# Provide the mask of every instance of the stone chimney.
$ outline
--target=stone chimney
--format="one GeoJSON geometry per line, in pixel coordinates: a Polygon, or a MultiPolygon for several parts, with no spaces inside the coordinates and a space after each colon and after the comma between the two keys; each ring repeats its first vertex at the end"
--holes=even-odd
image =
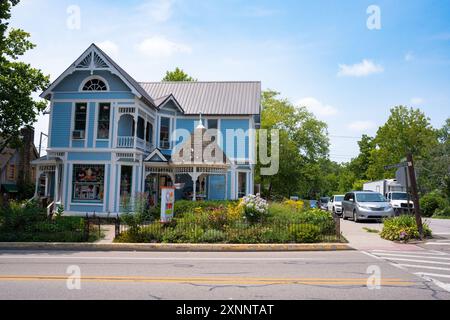
{"type": "Polygon", "coordinates": [[[20,148],[19,172],[18,177],[18,184],[26,184],[33,183],[32,179],[31,170],[31,166],[32,156],[34,144],[34,128],[29,126],[21,129],[22,142],[23,142],[20,148]]]}

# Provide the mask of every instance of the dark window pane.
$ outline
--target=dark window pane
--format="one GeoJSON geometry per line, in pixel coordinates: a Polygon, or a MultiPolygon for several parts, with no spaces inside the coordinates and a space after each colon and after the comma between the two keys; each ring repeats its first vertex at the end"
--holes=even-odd
{"type": "Polygon", "coordinates": [[[87,104],[83,103],[80,103],[75,105],[75,115],[74,120],[75,118],[74,130],[79,131],[85,131],[86,129],[86,122],[87,108],[87,104]]]}
{"type": "Polygon", "coordinates": [[[160,147],[164,149],[169,149],[170,147],[170,118],[161,117],[160,134],[160,147]]]}
{"type": "Polygon", "coordinates": [[[109,103],[103,103],[99,105],[98,126],[98,133],[97,138],[100,139],[109,139],[110,116],[110,111],[111,107],[109,103]]]}

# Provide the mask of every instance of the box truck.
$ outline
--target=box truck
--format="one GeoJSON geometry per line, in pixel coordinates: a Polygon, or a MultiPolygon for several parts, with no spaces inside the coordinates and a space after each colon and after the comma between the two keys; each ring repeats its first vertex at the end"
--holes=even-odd
{"type": "Polygon", "coordinates": [[[414,206],[412,201],[406,190],[406,187],[399,183],[394,179],[386,179],[365,183],[363,187],[363,191],[371,191],[380,193],[386,197],[397,215],[407,213],[412,210],[414,206]]]}

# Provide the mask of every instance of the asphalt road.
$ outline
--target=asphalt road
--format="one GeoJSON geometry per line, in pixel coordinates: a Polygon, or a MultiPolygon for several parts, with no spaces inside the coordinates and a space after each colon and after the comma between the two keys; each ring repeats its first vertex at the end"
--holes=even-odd
{"type": "Polygon", "coordinates": [[[368,252],[350,251],[338,252],[242,253],[180,253],[94,252],[6,252],[0,252],[0,299],[157,299],[192,299],[196,300],[227,299],[259,300],[272,299],[330,299],[335,300],[358,299],[378,299],[382,300],[405,299],[450,299],[450,291],[368,252]],[[77,280],[69,275],[81,271],[81,288],[77,289],[77,280]],[[381,275],[380,281],[373,276],[377,274],[381,275]]]}

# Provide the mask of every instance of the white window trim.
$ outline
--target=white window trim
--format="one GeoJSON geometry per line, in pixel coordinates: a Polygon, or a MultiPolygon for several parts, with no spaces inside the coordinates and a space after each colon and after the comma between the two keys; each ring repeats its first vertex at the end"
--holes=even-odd
{"type": "Polygon", "coordinates": [[[173,133],[172,131],[174,127],[174,121],[176,124],[176,117],[174,116],[170,116],[163,114],[165,115],[159,115],[158,118],[158,142],[157,147],[162,150],[171,150],[173,147],[172,139],[173,133]],[[162,118],[168,118],[169,120],[169,148],[162,148],[161,145],[161,122],[162,118]]]}
{"type": "Polygon", "coordinates": [[[95,120],[94,127],[94,138],[95,136],[94,143],[94,147],[98,146],[97,145],[97,141],[102,142],[109,142],[111,139],[112,117],[113,107],[113,103],[108,101],[103,101],[105,102],[96,102],[95,109],[95,113],[94,122],[95,120]],[[108,104],[110,105],[109,126],[109,138],[107,139],[99,139],[98,136],[98,128],[99,112],[100,104],[108,104]]]}
{"type": "Polygon", "coordinates": [[[74,170],[73,169],[74,165],[80,165],[78,164],[85,165],[104,165],[105,169],[105,177],[106,175],[106,170],[107,166],[111,162],[97,161],[68,161],[67,164],[69,167],[69,179],[70,180],[66,181],[69,187],[68,190],[68,194],[70,210],[72,210],[71,206],[93,206],[98,207],[102,206],[104,212],[106,207],[106,180],[104,177],[104,195],[103,202],[99,202],[95,203],[91,202],[74,202],[73,197],[73,174],[74,170]]]}
{"type": "Polygon", "coordinates": [[[69,145],[71,149],[73,146],[73,141],[84,141],[84,148],[87,148],[88,134],[89,126],[88,122],[89,116],[89,102],[84,100],[85,101],[73,101],[72,104],[71,124],[70,133],[70,143],[69,145]],[[85,134],[85,138],[83,139],[73,139],[73,133],[75,126],[75,121],[76,105],[79,104],[86,104],[87,108],[86,113],[86,121],[85,134]]]}
{"type": "Polygon", "coordinates": [[[100,76],[96,75],[95,75],[88,77],[82,81],[82,82],[78,90],[80,92],[110,92],[110,87],[108,81],[104,78],[100,76]],[[105,91],[87,91],[83,90],[84,87],[87,82],[91,80],[95,80],[95,79],[99,80],[105,83],[107,90],[105,91]]]}
{"type": "Polygon", "coordinates": [[[235,171],[235,193],[236,199],[240,199],[239,196],[239,174],[241,173],[245,173],[246,175],[246,196],[250,194],[249,181],[249,177],[251,173],[251,170],[246,170],[240,169],[235,171]]]}

